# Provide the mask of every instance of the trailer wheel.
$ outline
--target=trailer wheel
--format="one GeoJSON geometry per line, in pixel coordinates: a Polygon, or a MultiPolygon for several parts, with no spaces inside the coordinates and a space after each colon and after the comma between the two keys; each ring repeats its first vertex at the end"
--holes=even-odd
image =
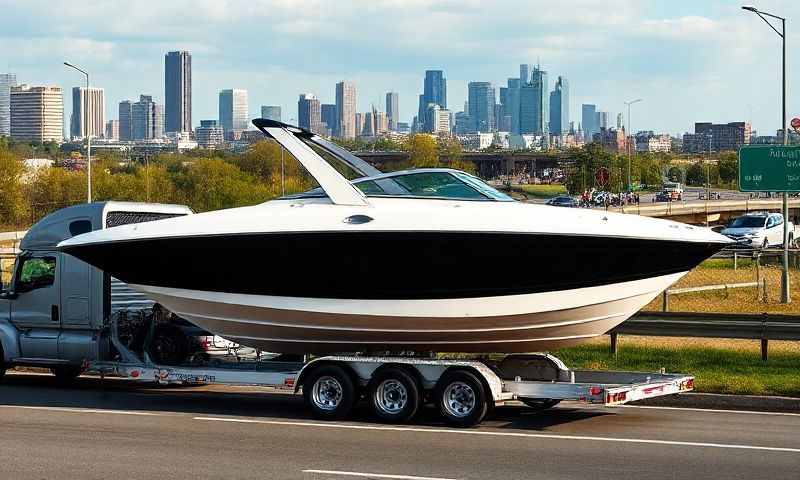
{"type": "Polygon", "coordinates": [[[523,398],[518,399],[528,407],[535,410],[545,410],[553,407],[559,404],[562,401],[559,399],[541,399],[523,398]]]}
{"type": "Polygon", "coordinates": [[[371,380],[369,388],[369,397],[373,412],[383,421],[401,423],[409,421],[417,412],[420,402],[419,388],[414,378],[402,369],[390,367],[378,372],[371,380]]]}
{"type": "Polygon", "coordinates": [[[349,415],[356,401],[355,387],[352,379],[344,369],[336,365],[325,365],[314,370],[303,384],[303,395],[306,403],[317,418],[328,420],[341,419],[349,415]]]}
{"type": "Polygon", "coordinates": [[[478,378],[470,372],[462,370],[447,372],[439,381],[434,396],[435,400],[444,419],[449,425],[457,427],[471,427],[481,422],[487,413],[488,406],[484,387],[478,378]]]}

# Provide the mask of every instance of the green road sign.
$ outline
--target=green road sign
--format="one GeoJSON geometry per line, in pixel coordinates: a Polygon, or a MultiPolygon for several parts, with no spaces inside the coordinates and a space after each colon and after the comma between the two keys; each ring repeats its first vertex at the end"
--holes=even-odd
{"type": "Polygon", "coordinates": [[[800,146],[771,145],[773,146],[742,146],[739,151],[739,190],[743,192],[761,191],[768,192],[800,191],[800,146]]]}

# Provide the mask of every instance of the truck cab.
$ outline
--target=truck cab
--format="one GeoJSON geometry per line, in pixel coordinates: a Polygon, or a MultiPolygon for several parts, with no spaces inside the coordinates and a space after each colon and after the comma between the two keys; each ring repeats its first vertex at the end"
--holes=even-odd
{"type": "Polygon", "coordinates": [[[103,272],[74,257],[59,251],[56,247],[59,242],[86,232],[120,225],[150,221],[191,214],[187,206],[120,202],[96,202],[74,206],[51,213],[33,226],[23,238],[10,281],[5,284],[0,283],[0,376],[9,366],[35,366],[49,368],[58,376],[68,378],[77,376],[84,362],[107,359],[110,348],[107,332],[108,322],[114,308],[152,308],[153,303],[132,291],[103,272]],[[121,298],[122,304],[113,301],[112,296],[121,298]]]}

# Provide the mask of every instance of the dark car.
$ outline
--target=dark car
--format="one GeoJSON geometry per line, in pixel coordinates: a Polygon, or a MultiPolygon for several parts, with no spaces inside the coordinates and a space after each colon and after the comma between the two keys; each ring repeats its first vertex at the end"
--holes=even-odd
{"type": "Polygon", "coordinates": [[[560,196],[549,199],[546,203],[547,205],[563,207],[573,207],[571,208],[579,207],[579,204],[577,200],[569,196],[560,196]]]}
{"type": "Polygon", "coordinates": [[[662,191],[657,193],[656,193],[653,199],[654,202],[670,202],[674,199],[673,198],[671,194],[667,192],[662,191]]]}

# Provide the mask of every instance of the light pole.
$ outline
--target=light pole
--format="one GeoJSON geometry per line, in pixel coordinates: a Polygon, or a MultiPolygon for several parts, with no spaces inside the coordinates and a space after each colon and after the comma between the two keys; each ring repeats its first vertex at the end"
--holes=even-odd
{"type": "Polygon", "coordinates": [[[92,203],[91,163],[91,132],[89,122],[89,74],[80,68],[68,62],[64,62],[65,65],[78,71],[85,75],[86,81],[86,91],[84,95],[84,101],[82,107],[83,111],[84,127],[86,131],[87,147],[87,203],[92,203]]]}
{"type": "Polygon", "coordinates": [[[631,126],[631,105],[642,101],[644,100],[640,98],[635,100],[623,102],[627,107],[627,112],[628,116],[627,123],[628,132],[630,137],[633,141],[633,145],[628,147],[627,182],[629,192],[631,189],[631,162],[632,152],[635,147],[635,137],[633,137],[633,130],[631,126]]]}
{"type": "MultiPolygon", "coordinates": [[[[781,37],[782,41],[782,108],[780,124],[783,135],[783,145],[788,145],[788,136],[786,116],[787,90],[786,47],[786,18],[760,11],[752,5],[746,5],[741,8],[754,13],[768,24],[771,29],[781,37]],[[764,16],[779,20],[781,23],[781,29],[780,31],[764,16]]],[[[788,225],[788,192],[783,192],[782,212],[784,221],[783,224],[783,264],[781,282],[781,303],[790,303],[789,278],[788,240],[789,236],[788,225]]]]}

